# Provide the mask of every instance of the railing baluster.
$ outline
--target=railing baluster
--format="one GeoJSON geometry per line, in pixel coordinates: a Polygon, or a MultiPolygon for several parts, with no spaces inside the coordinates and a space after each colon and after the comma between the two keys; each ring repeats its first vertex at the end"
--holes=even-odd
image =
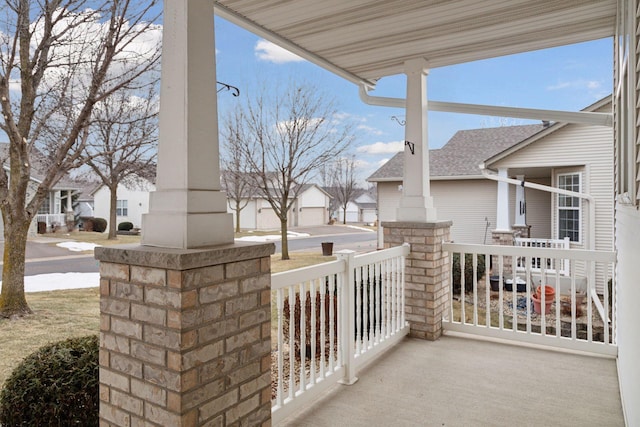
{"type": "MultiPolygon", "coordinates": [[[[490,278],[491,274],[489,266],[490,262],[489,254],[485,253],[485,285],[485,326],[490,328],[491,324],[491,313],[490,294],[491,290],[490,283],[490,278]]],[[[499,280],[500,287],[502,284],[500,280],[499,280]]]]}
{"type": "Polygon", "coordinates": [[[362,302],[363,298],[362,291],[363,286],[362,281],[362,275],[361,268],[355,268],[356,292],[356,354],[360,354],[361,350],[362,334],[362,302]]]}
{"type": "Polygon", "coordinates": [[[382,265],[383,265],[384,281],[384,307],[385,311],[384,322],[384,332],[383,334],[386,339],[394,332],[391,328],[391,294],[390,290],[391,284],[389,278],[389,266],[390,262],[387,258],[382,265]]]}
{"type": "MultiPolygon", "coordinates": [[[[593,300],[591,290],[596,288],[595,278],[596,278],[591,269],[591,262],[587,260],[587,265],[584,265],[589,278],[587,280],[587,341],[593,342],[593,317],[592,308],[593,300]]],[[[601,321],[605,322],[606,318],[601,321]]]]}
{"type": "Polygon", "coordinates": [[[460,264],[460,297],[461,317],[460,321],[462,324],[466,323],[466,315],[465,292],[466,282],[465,278],[466,258],[466,253],[461,252],[459,256],[460,264]]]}
{"type": "MultiPolygon", "coordinates": [[[[504,329],[504,309],[503,290],[503,286],[499,286],[499,303],[498,307],[499,315],[499,329],[502,330],[504,329]]],[[[504,275],[504,256],[500,255],[498,259],[499,263],[499,274],[501,282],[502,282],[504,275]]]]}
{"type": "MultiPolygon", "coordinates": [[[[555,301],[556,323],[555,330],[556,328],[556,337],[561,337],[561,302],[560,295],[561,291],[560,278],[560,273],[559,269],[554,267],[555,275],[555,290],[554,297],[555,301]]],[[[554,258],[554,262],[560,261],[554,258]]]]}
{"type": "Polygon", "coordinates": [[[533,308],[531,298],[532,292],[535,292],[535,286],[533,282],[532,267],[529,263],[526,268],[526,286],[525,284],[526,292],[525,298],[526,302],[526,333],[531,335],[532,331],[531,314],[533,308]]]}
{"type": "Polygon", "coordinates": [[[541,322],[540,327],[540,332],[542,336],[546,336],[546,315],[548,314],[546,308],[546,292],[544,287],[547,283],[546,276],[546,268],[542,265],[540,269],[541,273],[541,282],[540,284],[541,288],[541,292],[539,297],[540,299],[540,312],[541,310],[540,319],[541,322]]]}
{"type": "MultiPolygon", "coordinates": [[[[346,323],[345,322],[338,313],[343,313],[341,306],[346,303],[342,298],[338,298],[338,295],[344,295],[343,289],[344,285],[342,275],[338,275],[330,277],[330,292],[329,323],[330,336],[329,337],[330,346],[329,359],[329,368],[332,373],[336,368],[335,364],[342,367],[343,361],[343,347],[339,338],[336,343],[336,338],[342,336],[342,329],[346,327],[346,323]],[[337,328],[336,325],[336,314],[338,317],[337,328]],[[335,337],[334,331],[337,331],[337,337],[335,337]]],[[[350,272],[346,272],[347,276],[350,272]]]]}
{"type": "Polygon", "coordinates": [[[294,315],[296,302],[294,286],[290,286],[289,289],[289,328],[289,386],[288,390],[290,399],[293,399],[295,392],[294,388],[295,386],[295,319],[294,315]]]}
{"type": "Polygon", "coordinates": [[[604,305],[605,319],[603,319],[604,339],[604,343],[607,344],[609,343],[609,324],[608,319],[612,318],[611,314],[609,310],[609,302],[611,297],[609,294],[608,284],[606,280],[609,274],[609,270],[608,269],[609,265],[605,263],[603,270],[603,280],[605,284],[603,292],[604,296],[604,305]]]}
{"type": "Polygon", "coordinates": [[[399,309],[400,312],[401,322],[397,330],[404,328],[405,324],[405,272],[406,258],[403,254],[400,259],[399,265],[399,269],[401,277],[400,292],[401,290],[401,301],[399,309]]]}
{"type": "MultiPolygon", "coordinates": [[[[515,333],[517,331],[518,321],[518,314],[517,312],[518,308],[517,304],[518,300],[517,293],[517,289],[518,283],[515,266],[517,261],[517,257],[512,255],[511,259],[512,279],[512,329],[515,333]]],[[[527,268],[529,263],[525,261],[527,268]]]]}
{"type": "Polygon", "coordinates": [[[477,276],[478,262],[478,258],[476,252],[473,255],[473,322],[474,326],[478,326],[478,283],[477,276]]]}
{"type": "Polygon", "coordinates": [[[300,326],[299,324],[300,332],[300,370],[299,374],[300,380],[299,390],[302,391],[306,390],[306,293],[306,282],[300,285],[299,293],[300,297],[300,326]]]}
{"type": "Polygon", "coordinates": [[[325,378],[325,369],[326,361],[325,357],[326,349],[326,332],[327,321],[325,313],[327,308],[326,303],[327,296],[326,289],[327,281],[330,279],[327,277],[322,277],[319,284],[320,286],[319,292],[320,292],[320,360],[320,370],[319,374],[321,378],[325,378]]]}
{"type": "Polygon", "coordinates": [[[576,287],[576,280],[575,276],[571,276],[571,283],[570,288],[571,298],[570,302],[571,306],[571,338],[574,342],[576,340],[577,322],[577,310],[576,287]]]}
{"type": "Polygon", "coordinates": [[[365,290],[365,295],[363,304],[366,311],[366,324],[363,328],[364,334],[364,341],[363,346],[365,350],[371,347],[372,341],[371,332],[373,321],[372,317],[373,311],[373,290],[371,266],[368,263],[363,270],[363,276],[366,275],[366,284],[362,284],[365,290]]]}
{"type": "Polygon", "coordinates": [[[315,384],[316,380],[316,343],[317,331],[316,327],[317,323],[316,300],[316,287],[315,287],[317,278],[310,281],[310,291],[309,293],[310,297],[311,311],[309,320],[311,324],[311,333],[309,338],[311,346],[310,365],[310,384],[315,384]]]}
{"type": "Polygon", "coordinates": [[[382,334],[382,314],[383,308],[381,298],[382,297],[381,292],[382,282],[381,267],[381,263],[375,263],[374,265],[376,289],[376,300],[375,304],[376,320],[376,336],[375,343],[377,344],[380,342],[382,334]]]}
{"type": "Polygon", "coordinates": [[[276,291],[277,297],[276,303],[277,317],[277,366],[278,371],[277,376],[277,384],[276,399],[277,405],[282,406],[283,402],[283,393],[284,387],[283,383],[284,379],[283,371],[284,361],[284,353],[283,348],[284,344],[283,323],[284,299],[284,289],[279,289],[276,291]]]}

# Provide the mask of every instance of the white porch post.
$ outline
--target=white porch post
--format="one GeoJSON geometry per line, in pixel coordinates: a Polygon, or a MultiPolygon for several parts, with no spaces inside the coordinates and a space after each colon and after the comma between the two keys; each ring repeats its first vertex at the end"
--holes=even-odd
{"type": "Polygon", "coordinates": [[[423,59],[416,59],[405,62],[405,71],[407,79],[406,115],[405,140],[409,142],[405,144],[404,157],[403,194],[397,213],[397,221],[405,221],[423,222],[436,220],[436,212],[430,192],[429,159],[429,150],[427,134],[427,87],[426,76],[428,72],[428,62],[423,59]],[[413,153],[410,151],[413,146],[413,153]]]}
{"type": "MultiPolygon", "coordinates": [[[[508,210],[509,208],[509,184],[505,182],[499,181],[497,184],[497,208],[496,231],[510,231],[508,210]]],[[[498,175],[501,177],[508,178],[507,169],[502,168],[498,170],[498,175]]]]}
{"type": "MultiPolygon", "coordinates": [[[[514,221],[514,226],[526,226],[526,214],[525,193],[525,189],[523,185],[518,185],[520,186],[516,186],[515,196],[516,198],[515,202],[514,221]]],[[[519,181],[524,182],[524,175],[517,175],[516,178],[519,181]]]]}
{"type": "Polygon", "coordinates": [[[232,215],[226,213],[226,196],[220,190],[214,30],[214,18],[211,0],[164,0],[164,27],[161,90],[160,127],[156,191],[150,194],[150,213],[143,216],[143,229],[142,244],[161,247],[186,249],[233,242],[232,215]]]}

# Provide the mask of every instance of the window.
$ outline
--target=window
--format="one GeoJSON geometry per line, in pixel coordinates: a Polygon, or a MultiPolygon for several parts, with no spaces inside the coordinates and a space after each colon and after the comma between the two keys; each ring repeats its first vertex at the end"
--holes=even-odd
{"type": "Polygon", "coordinates": [[[39,208],[38,213],[39,214],[49,214],[50,212],[50,194],[48,191],[44,200],[39,208]]]}
{"type": "Polygon", "coordinates": [[[119,216],[128,216],[128,201],[126,200],[117,200],[116,207],[116,215],[119,216]]]}
{"type": "MultiPolygon", "coordinates": [[[[581,207],[580,198],[573,196],[558,194],[558,238],[562,239],[568,236],[571,242],[580,242],[581,207]]],[[[566,174],[558,175],[558,188],[576,192],[581,192],[580,173],[566,174]]]]}

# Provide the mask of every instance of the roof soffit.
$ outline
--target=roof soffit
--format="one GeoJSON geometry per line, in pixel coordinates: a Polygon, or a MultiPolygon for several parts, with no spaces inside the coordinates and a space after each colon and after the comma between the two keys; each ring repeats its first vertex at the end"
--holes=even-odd
{"type": "Polygon", "coordinates": [[[426,58],[432,68],[586,41],[615,35],[616,0],[474,0],[324,0],[320,3],[316,0],[215,0],[217,13],[332,71],[342,70],[342,76],[354,82],[372,82],[383,76],[402,73],[405,60],[419,57],[426,58]]]}

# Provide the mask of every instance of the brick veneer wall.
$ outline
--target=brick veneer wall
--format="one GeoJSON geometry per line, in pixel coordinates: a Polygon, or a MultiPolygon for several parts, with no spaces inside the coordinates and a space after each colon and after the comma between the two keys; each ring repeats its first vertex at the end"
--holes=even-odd
{"type": "Polygon", "coordinates": [[[194,426],[269,425],[271,417],[270,336],[270,255],[274,250],[273,244],[256,245],[232,245],[212,249],[178,250],[143,247],[122,249],[116,248],[96,248],[96,256],[101,262],[100,418],[102,426],[194,426]]]}
{"type": "Polygon", "coordinates": [[[442,242],[450,240],[450,234],[451,220],[425,223],[401,222],[387,222],[383,223],[384,244],[385,248],[401,245],[406,242],[410,244],[412,250],[406,260],[405,281],[405,316],[410,325],[410,336],[430,340],[437,340],[442,334],[442,317],[449,306],[450,263],[448,253],[442,251],[442,242]]]}
{"type": "MultiPolygon", "coordinates": [[[[492,233],[492,239],[493,245],[512,246],[514,245],[514,231],[498,231],[494,230],[492,233]]],[[[503,267],[503,275],[504,275],[510,278],[513,277],[512,258],[507,256],[508,257],[502,257],[503,267]]],[[[496,255],[492,255],[492,260],[491,264],[492,268],[491,274],[495,275],[499,274],[499,259],[500,257],[496,255]]]]}

